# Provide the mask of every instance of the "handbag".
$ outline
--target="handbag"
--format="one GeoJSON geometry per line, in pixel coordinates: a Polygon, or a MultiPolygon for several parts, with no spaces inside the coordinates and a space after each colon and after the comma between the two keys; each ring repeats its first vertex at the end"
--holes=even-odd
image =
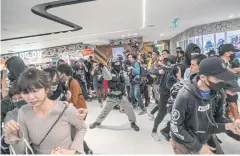
{"type": "MultiPolygon", "coordinates": [[[[26,145],[26,154],[32,153],[30,154],[33,155],[35,154],[37,150],[44,141],[49,134],[55,126],[64,113],[65,111],[68,107],[68,106],[64,101],[64,104],[65,106],[63,110],[56,120],[46,134],[43,138],[38,145],[34,145],[33,143],[29,144],[29,143],[24,137],[23,140],[26,145]]],[[[16,155],[15,151],[11,145],[10,146],[10,154],[16,155]]]]}
{"type": "MultiPolygon", "coordinates": [[[[23,140],[26,146],[25,151],[26,154],[29,155],[34,155],[35,154],[33,149],[29,143],[24,137],[23,140]]],[[[9,147],[10,155],[17,155],[17,154],[11,144],[9,147]]]]}

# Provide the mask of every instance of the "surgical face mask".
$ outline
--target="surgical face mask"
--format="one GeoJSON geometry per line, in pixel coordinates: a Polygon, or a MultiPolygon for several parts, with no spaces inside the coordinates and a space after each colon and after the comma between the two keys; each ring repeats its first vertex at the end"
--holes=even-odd
{"type": "Polygon", "coordinates": [[[57,90],[58,86],[59,85],[51,85],[51,91],[53,92],[57,90]]]}
{"type": "Polygon", "coordinates": [[[59,81],[55,81],[51,82],[51,91],[54,91],[52,92],[56,91],[59,83],[59,81]]]}
{"type": "Polygon", "coordinates": [[[224,83],[222,82],[214,83],[208,80],[209,85],[208,85],[205,83],[208,87],[210,89],[214,91],[218,91],[222,89],[224,87],[224,83]]]}

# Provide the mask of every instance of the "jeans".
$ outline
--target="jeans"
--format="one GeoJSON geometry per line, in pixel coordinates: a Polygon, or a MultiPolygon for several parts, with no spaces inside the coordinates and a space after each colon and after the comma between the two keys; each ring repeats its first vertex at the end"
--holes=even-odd
{"type": "Polygon", "coordinates": [[[137,99],[138,105],[141,109],[145,109],[145,107],[143,103],[143,101],[141,97],[141,91],[140,84],[133,84],[135,85],[131,84],[131,90],[130,88],[131,92],[130,90],[131,94],[131,101],[134,107],[134,105],[133,100],[134,102],[136,98],[136,101],[137,99]]]}
{"type": "Polygon", "coordinates": [[[166,107],[169,97],[169,95],[166,95],[160,94],[160,99],[158,103],[158,113],[156,118],[154,122],[154,126],[152,132],[152,133],[156,133],[157,131],[157,129],[159,125],[162,121],[166,115],[167,113],[167,107],[166,107]]]}
{"type": "Polygon", "coordinates": [[[102,99],[106,98],[105,97],[105,91],[103,85],[104,84],[99,84],[101,83],[97,84],[93,84],[94,89],[96,93],[98,100],[99,103],[102,103],[102,99]]]}

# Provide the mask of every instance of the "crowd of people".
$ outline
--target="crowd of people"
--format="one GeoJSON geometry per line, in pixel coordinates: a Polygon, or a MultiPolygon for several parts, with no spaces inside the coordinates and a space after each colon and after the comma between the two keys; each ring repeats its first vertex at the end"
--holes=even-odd
{"type": "Polygon", "coordinates": [[[240,69],[240,64],[234,54],[239,51],[231,44],[222,44],[216,52],[212,50],[206,56],[202,53],[200,47],[194,43],[190,43],[184,52],[181,47],[176,48],[176,54],[170,54],[169,50],[164,50],[160,53],[156,50],[148,53],[128,54],[110,59],[108,66],[98,62],[91,57],[87,60],[82,59],[73,61],[69,65],[63,60],[59,60],[56,67],[49,67],[41,70],[26,66],[21,58],[15,56],[8,59],[6,65],[9,72],[8,77],[10,81],[9,95],[2,99],[1,106],[2,135],[1,144],[1,152],[6,154],[10,153],[21,154],[31,153],[40,154],[94,154],[83,139],[88,129],[84,121],[88,115],[87,103],[96,99],[100,105],[101,111],[96,120],[88,128],[93,129],[99,126],[114,108],[127,115],[131,128],[135,131],[140,131],[135,113],[148,116],[154,122],[151,135],[156,142],[161,140],[157,132],[159,126],[168,113],[171,117],[164,128],[160,132],[171,144],[175,154],[223,154],[224,152],[220,145],[222,141],[215,134],[223,133],[240,142],[240,119],[237,102],[239,89],[238,80],[240,69]],[[146,109],[154,99],[156,106],[151,110],[146,109]]]}

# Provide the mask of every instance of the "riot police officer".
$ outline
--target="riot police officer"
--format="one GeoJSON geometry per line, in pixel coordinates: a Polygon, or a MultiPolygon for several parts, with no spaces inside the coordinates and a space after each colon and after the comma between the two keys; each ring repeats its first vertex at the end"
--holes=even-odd
{"type": "Polygon", "coordinates": [[[121,59],[116,58],[112,58],[114,59],[111,59],[111,69],[109,73],[109,78],[108,86],[110,90],[106,100],[106,104],[102,110],[100,114],[97,118],[95,122],[88,127],[91,129],[92,129],[100,125],[110,112],[116,105],[120,105],[123,109],[124,113],[127,115],[129,120],[131,124],[131,129],[132,127],[135,131],[139,131],[139,127],[136,124],[136,117],[132,107],[129,103],[127,98],[128,97],[124,96],[125,86],[125,80],[124,75],[122,69],[122,65],[121,59]]]}

